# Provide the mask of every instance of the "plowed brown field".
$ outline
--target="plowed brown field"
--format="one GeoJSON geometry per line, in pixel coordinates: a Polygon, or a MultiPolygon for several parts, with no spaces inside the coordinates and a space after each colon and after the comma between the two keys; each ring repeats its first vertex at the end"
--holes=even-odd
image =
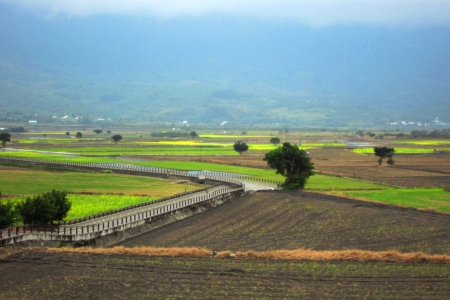
{"type": "Polygon", "coordinates": [[[123,242],[123,246],[188,247],[202,247],[218,251],[226,250],[239,251],[251,250],[262,251],[281,249],[291,249],[336,250],[355,249],[376,251],[389,250],[398,250],[402,252],[422,252],[430,254],[450,254],[450,234],[449,227],[450,215],[419,211],[319,194],[304,192],[273,191],[254,193],[246,197],[221,205],[214,209],[168,225],[151,232],[123,242]]]}
{"type": "Polygon", "coordinates": [[[160,258],[140,256],[71,254],[28,250],[20,252],[0,260],[0,299],[447,299],[450,292],[450,268],[444,264],[422,264],[375,262],[360,263],[356,262],[326,261],[277,261],[255,260],[233,260],[209,258],[160,258]]]}

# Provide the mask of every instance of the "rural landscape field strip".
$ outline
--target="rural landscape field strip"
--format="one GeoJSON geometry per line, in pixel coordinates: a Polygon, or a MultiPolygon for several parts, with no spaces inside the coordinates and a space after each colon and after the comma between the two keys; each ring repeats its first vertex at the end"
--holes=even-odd
{"type": "Polygon", "coordinates": [[[237,260],[208,258],[152,257],[142,255],[120,255],[86,254],[42,251],[32,249],[17,252],[0,260],[2,267],[2,279],[0,283],[0,299],[13,299],[17,298],[36,299],[65,298],[69,295],[75,298],[118,298],[185,299],[254,299],[349,298],[360,299],[365,298],[432,299],[447,299],[450,273],[447,264],[425,263],[414,263],[329,261],[276,261],[255,259],[249,260],[237,260]]]}
{"type": "MultiPolygon", "coordinates": [[[[98,163],[116,164],[125,163],[131,165],[147,167],[162,168],[182,170],[190,170],[194,171],[205,170],[216,172],[232,173],[237,174],[251,176],[257,178],[280,182],[284,181],[284,177],[278,174],[273,170],[230,165],[214,163],[187,161],[166,161],[162,160],[142,161],[131,161],[112,158],[94,158],[90,157],[76,158],[70,158],[59,155],[54,155],[47,157],[46,155],[26,152],[24,153],[21,152],[9,154],[6,156],[29,158],[53,159],[61,162],[98,163]]],[[[310,178],[307,187],[308,189],[317,190],[352,190],[359,189],[363,190],[382,189],[388,188],[383,185],[346,178],[333,177],[317,174],[310,178]]]]}
{"type": "Polygon", "coordinates": [[[60,190],[65,190],[71,192],[119,193],[129,195],[148,195],[159,198],[186,191],[197,189],[198,187],[191,185],[174,183],[161,179],[141,176],[123,175],[103,173],[79,172],[55,172],[32,170],[19,170],[0,170],[0,178],[1,192],[4,194],[11,194],[34,195],[55,189],[60,190]]]}
{"type": "Polygon", "coordinates": [[[433,189],[405,189],[370,191],[363,191],[343,192],[345,195],[387,203],[405,207],[410,207],[428,210],[433,210],[450,213],[450,192],[440,188],[433,189]]]}

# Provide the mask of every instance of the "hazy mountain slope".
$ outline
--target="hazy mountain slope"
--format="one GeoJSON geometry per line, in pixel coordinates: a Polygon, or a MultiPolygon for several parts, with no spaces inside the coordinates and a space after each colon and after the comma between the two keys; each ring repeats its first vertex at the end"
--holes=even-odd
{"type": "Polygon", "coordinates": [[[192,122],[213,123],[224,121],[250,124],[287,123],[301,125],[327,126],[360,124],[375,125],[398,120],[428,121],[438,116],[443,120],[450,120],[450,30],[446,28],[387,28],[371,26],[334,26],[323,28],[311,28],[288,22],[269,22],[228,18],[182,19],[166,21],[118,16],[100,16],[47,20],[17,12],[0,3],[0,111],[20,110],[26,112],[62,115],[83,113],[96,117],[106,117],[115,119],[175,122],[185,120],[192,122]]]}

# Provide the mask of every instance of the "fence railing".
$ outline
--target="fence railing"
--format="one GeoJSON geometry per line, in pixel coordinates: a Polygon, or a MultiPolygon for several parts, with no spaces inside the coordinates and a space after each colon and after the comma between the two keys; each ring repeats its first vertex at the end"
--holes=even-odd
{"type": "Polygon", "coordinates": [[[106,221],[99,218],[92,224],[78,226],[76,225],[55,225],[51,226],[23,225],[0,230],[0,246],[10,245],[20,241],[37,240],[61,241],[72,242],[92,239],[93,237],[103,236],[115,232],[138,226],[151,221],[156,220],[160,217],[170,213],[170,214],[180,210],[188,208],[195,204],[202,203],[225,197],[236,193],[241,194],[244,190],[244,186],[228,186],[196,197],[169,204],[159,207],[155,207],[124,216],[119,214],[116,218],[106,221]]]}
{"type": "Polygon", "coordinates": [[[283,182],[238,174],[203,171],[194,171],[173,169],[149,167],[124,164],[117,164],[95,163],[67,161],[53,159],[37,158],[22,158],[20,157],[1,155],[0,160],[4,160],[12,162],[16,161],[21,163],[25,162],[39,164],[50,164],[54,165],[67,166],[113,170],[133,171],[159,174],[181,176],[192,178],[193,177],[198,177],[195,175],[204,175],[207,179],[220,178],[220,181],[231,182],[238,182],[236,181],[226,181],[225,178],[233,179],[238,179],[276,186],[280,186],[283,182]]]}

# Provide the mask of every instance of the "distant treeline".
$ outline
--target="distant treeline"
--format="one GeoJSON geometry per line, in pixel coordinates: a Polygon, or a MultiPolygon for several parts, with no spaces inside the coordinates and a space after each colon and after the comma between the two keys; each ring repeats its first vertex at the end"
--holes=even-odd
{"type": "Polygon", "coordinates": [[[188,138],[189,137],[189,133],[187,132],[162,132],[156,133],[156,132],[151,134],[152,137],[173,137],[171,138],[180,137],[184,137],[188,138]]]}
{"type": "Polygon", "coordinates": [[[398,138],[450,138],[450,129],[443,129],[441,130],[435,130],[431,131],[423,130],[414,130],[409,133],[411,134],[399,133],[395,135],[398,138]]]}
{"type": "Polygon", "coordinates": [[[9,127],[11,128],[7,128],[6,131],[11,132],[19,133],[23,132],[27,132],[26,131],[24,127],[9,127]]]}

